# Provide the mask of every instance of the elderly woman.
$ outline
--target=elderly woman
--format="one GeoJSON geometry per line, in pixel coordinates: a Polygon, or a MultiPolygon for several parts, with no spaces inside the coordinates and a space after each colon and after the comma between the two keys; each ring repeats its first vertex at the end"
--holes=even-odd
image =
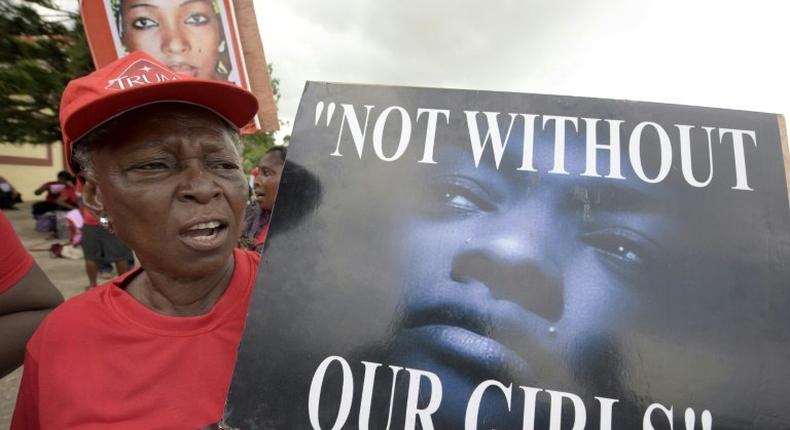
{"type": "Polygon", "coordinates": [[[233,85],[176,74],[149,56],[138,51],[67,85],[61,104],[61,124],[69,164],[84,178],[84,201],[137,255],[142,266],[67,302],[48,317],[28,344],[24,374],[12,425],[13,429],[197,428],[220,420],[258,264],[258,254],[234,248],[242,228],[248,190],[238,151],[239,128],[249,121],[258,108],[254,95],[233,85]]]}

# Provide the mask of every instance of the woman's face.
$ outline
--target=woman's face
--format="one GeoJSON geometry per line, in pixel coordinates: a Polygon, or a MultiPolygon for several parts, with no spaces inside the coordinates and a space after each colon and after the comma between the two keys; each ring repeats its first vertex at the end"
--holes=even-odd
{"type": "Polygon", "coordinates": [[[279,152],[270,152],[262,157],[258,165],[259,173],[255,178],[254,183],[254,188],[255,198],[260,208],[266,211],[271,211],[275,201],[280,182],[284,162],[281,157],[279,152]]]}
{"type": "MultiPolygon", "coordinates": [[[[448,146],[437,155],[438,164],[426,168],[422,180],[426,187],[404,211],[408,215],[398,231],[400,270],[405,275],[398,338],[392,350],[400,363],[440,373],[447,399],[442,401],[457,419],[473,387],[487,378],[540,388],[567,391],[593,401],[593,396],[613,397],[625,402],[639,397],[673,404],[677,390],[668,374],[686,375],[689,361],[713,359],[708,368],[699,370],[694,390],[708,390],[714,396],[722,373],[738,367],[714,356],[729,342],[717,333],[716,319],[726,320],[727,309],[717,308],[718,315],[706,314],[706,282],[724,294],[732,284],[732,274],[718,261],[697,256],[701,245],[690,243],[688,237],[705,235],[705,228],[695,224],[694,208],[681,199],[670,200],[665,186],[572,175],[526,173],[517,170],[521,152],[508,153],[497,171],[493,160],[483,160],[476,168],[466,148],[448,146]]],[[[584,172],[584,145],[568,143],[566,163],[570,172],[584,172]]],[[[535,156],[539,171],[549,171],[554,154],[540,153],[535,156]]],[[[500,398],[494,398],[491,417],[512,416],[500,398]]]]}
{"type": "Polygon", "coordinates": [[[216,71],[219,57],[219,47],[221,39],[219,17],[214,11],[211,0],[122,0],[121,5],[123,45],[130,51],[142,50],[151,55],[174,71],[205,79],[220,79],[216,71]]]}
{"type": "MultiPolygon", "coordinates": [[[[124,115],[112,130],[114,142],[98,146],[94,151],[95,189],[87,201],[108,215],[117,235],[134,250],[145,268],[187,279],[204,276],[224,267],[240,235],[247,196],[247,184],[234,143],[234,132],[216,115],[204,109],[188,105],[167,103],[140,108],[124,115]]],[[[86,187],[86,193],[94,187],[86,187]]]]}

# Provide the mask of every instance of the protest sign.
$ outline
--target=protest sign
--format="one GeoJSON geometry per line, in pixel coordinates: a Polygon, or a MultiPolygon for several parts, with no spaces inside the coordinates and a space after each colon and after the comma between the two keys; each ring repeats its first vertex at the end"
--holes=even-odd
{"type": "Polygon", "coordinates": [[[252,91],[258,99],[260,107],[255,120],[244,131],[273,131],[279,128],[268,68],[259,34],[252,0],[205,0],[184,2],[179,0],[162,0],[154,2],[142,0],[81,0],[81,12],[94,63],[99,68],[135,50],[143,50],[173,70],[196,77],[230,82],[252,91]]]}
{"type": "Polygon", "coordinates": [[[226,422],[241,429],[685,429],[780,429],[790,427],[790,387],[790,221],[782,117],[770,114],[624,101],[493,92],[309,83],[300,104],[287,162],[229,396],[226,422]]]}

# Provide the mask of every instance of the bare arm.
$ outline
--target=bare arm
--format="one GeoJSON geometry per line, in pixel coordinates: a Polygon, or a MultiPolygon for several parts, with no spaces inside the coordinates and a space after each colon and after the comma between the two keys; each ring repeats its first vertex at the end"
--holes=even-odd
{"type": "Polygon", "coordinates": [[[63,302],[63,297],[35,262],[26,275],[4,293],[0,295],[0,346],[0,377],[5,376],[19,366],[23,360],[26,343],[47,313],[63,302]]]}
{"type": "Polygon", "coordinates": [[[49,184],[47,183],[45,183],[35,190],[34,191],[34,195],[40,195],[45,192],[48,188],[49,184]]]}

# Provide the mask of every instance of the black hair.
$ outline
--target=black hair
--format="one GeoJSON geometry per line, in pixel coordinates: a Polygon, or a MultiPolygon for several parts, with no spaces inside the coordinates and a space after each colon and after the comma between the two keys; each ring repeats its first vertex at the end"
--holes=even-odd
{"type": "Polygon", "coordinates": [[[287,146],[280,145],[276,145],[268,149],[264,155],[264,157],[268,155],[276,152],[279,155],[282,162],[285,162],[287,155],[287,146]]]}
{"type": "Polygon", "coordinates": [[[76,178],[67,171],[63,170],[63,171],[58,172],[57,176],[58,180],[63,181],[69,181],[74,182],[76,178]]]}

